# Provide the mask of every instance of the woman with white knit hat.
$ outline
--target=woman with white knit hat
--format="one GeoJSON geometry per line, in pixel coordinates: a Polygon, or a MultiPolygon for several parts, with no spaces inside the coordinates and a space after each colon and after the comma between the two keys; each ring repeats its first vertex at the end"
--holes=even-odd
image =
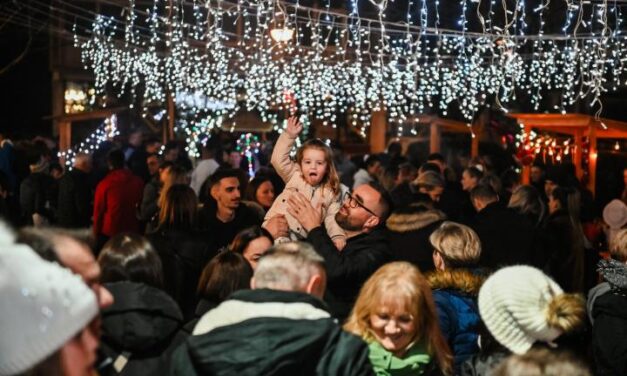
{"type": "Polygon", "coordinates": [[[15,375],[86,376],[92,374],[99,339],[87,328],[99,311],[95,295],[82,281],[79,277],[56,264],[44,261],[27,246],[15,244],[5,228],[0,228],[0,296],[2,300],[0,307],[0,375],[15,375]]]}
{"type": "Polygon", "coordinates": [[[524,354],[537,344],[543,344],[552,347],[556,346],[555,341],[562,335],[574,332],[583,326],[585,322],[585,303],[580,295],[564,293],[560,286],[540,270],[529,266],[518,265],[500,269],[488,278],[484,283],[479,293],[478,300],[480,315],[490,335],[512,354],[524,354]]]}

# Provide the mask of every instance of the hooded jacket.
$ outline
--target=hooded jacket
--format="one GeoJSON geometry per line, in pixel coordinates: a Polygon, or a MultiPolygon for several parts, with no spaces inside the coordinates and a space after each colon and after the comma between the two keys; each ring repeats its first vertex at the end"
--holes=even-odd
{"type": "Polygon", "coordinates": [[[112,237],[121,232],[139,232],[140,228],[136,213],[138,205],[140,204],[143,192],[143,181],[127,169],[117,169],[112,171],[97,185],[94,200],[94,207],[93,224],[95,235],[104,235],[112,237]]]}
{"type": "Polygon", "coordinates": [[[430,235],[435,231],[446,218],[445,214],[440,211],[427,209],[423,206],[410,206],[409,208],[395,212],[387,219],[386,226],[387,226],[391,252],[393,258],[399,261],[407,261],[418,267],[421,272],[425,273],[434,269],[432,253],[432,247],[429,240],[430,235]]]}
{"type": "Polygon", "coordinates": [[[368,358],[368,348],[362,340],[342,330],[332,318],[321,301],[305,293],[297,292],[261,289],[237,291],[226,301],[203,316],[194,329],[194,335],[190,337],[175,351],[171,375],[235,375],[239,376],[256,375],[373,375],[368,358]]]}
{"type": "Polygon", "coordinates": [[[600,375],[627,375],[627,265],[614,260],[602,260],[599,264],[599,270],[606,281],[590,291],[588,299],[588,313],[593,323],[592,338],[592,350],[595,362],[597,368],[595,374],[600,375]]]}
{"type": "Polygon", "coordinates": [[[164,374],[169,367],[172,351],[187,337],[180,329],[183,323],[183,317],[176,303],[164,292],[156,288],[143,284],[124,281],[104,285],[114,296],[114,304],[102,310],[102,351],[113,360],[113,364],[117,371],[116,375],[155,375],[164,374]]]}
{"type": "Polygon", "coordinates": [[[463,362],[480,351],[477,343],[479,327],[481,320],[477,303],[477,296],[485,278],[466,269],[450,269],[452,270],[437,271],[427,275],[427,279],[432,289],[442,334],[446,337],[454,355],[455,368],[459,370],[463,362]]]}

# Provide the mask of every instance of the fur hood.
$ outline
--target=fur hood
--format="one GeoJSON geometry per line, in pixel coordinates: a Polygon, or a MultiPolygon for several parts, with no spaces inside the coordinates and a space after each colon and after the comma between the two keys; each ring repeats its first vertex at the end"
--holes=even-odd
{"type": "Polygon", "coordinates": [[[428,226],[436,222],[445,220],[446,216],[443,212],[433,209],[423,211],[409,211],[396,212],[390,215],[386,222],[388,230],[401,233],[419,230],[428,226]]]}
{"type": "Polygon", "coordinates": [[[476,274],[467,269],[453,269],[443,271],[439,270],[431,272],[426,275],[427,280],[432,290],[443,289],[448,289],[457,290],[472,296],[478,296],[479,291],[486,277],[479,274],[476,274]]]}

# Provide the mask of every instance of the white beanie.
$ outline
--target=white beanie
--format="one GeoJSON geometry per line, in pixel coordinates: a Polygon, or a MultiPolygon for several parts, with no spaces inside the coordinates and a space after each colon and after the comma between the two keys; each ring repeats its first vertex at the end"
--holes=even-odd
{"type": "Polygon", "coordinates": [[[3,225],[0,225],[0,294],[2,301],[0,305],[0,375],[13,375],[27,371],[57,351],[92,320],[99,313],[96,298],[91,289],[86,286],[78,276],[54,263],[43,261],[29,246],[13,244],[3,225]]]}
{"type": "Polygon", "coordinates": [[[558,284],[539,270],[529,266],[520,265],[502,268],[488,278],[481,287],[478,298],[478,302],[481,318],[492,335],[496,340],[515,354],[525,354],[535,342],[540,341],[550,343],[562,334],[560,330],[550,327],[548,323],[548,311],[550,302],[557,296],[564,293],[558,284]]]}

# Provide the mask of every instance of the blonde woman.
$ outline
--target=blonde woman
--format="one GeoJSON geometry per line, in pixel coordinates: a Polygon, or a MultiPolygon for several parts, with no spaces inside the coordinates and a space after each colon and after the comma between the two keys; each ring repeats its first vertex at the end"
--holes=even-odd
{"type": "Polygon", "coordinates": [[[452,374],[452,356],[445,340],[441,333],[430,288],[425,279],[416,267],[406,262],[394,262],[381,267],[366,282],[361,290],[351,314],[344,328],[348,331],[359,336],[369,343],[369,358],[377,375],[420,375],[428,373],[432,368],[437,368],[445,375],[452,374]]]}

